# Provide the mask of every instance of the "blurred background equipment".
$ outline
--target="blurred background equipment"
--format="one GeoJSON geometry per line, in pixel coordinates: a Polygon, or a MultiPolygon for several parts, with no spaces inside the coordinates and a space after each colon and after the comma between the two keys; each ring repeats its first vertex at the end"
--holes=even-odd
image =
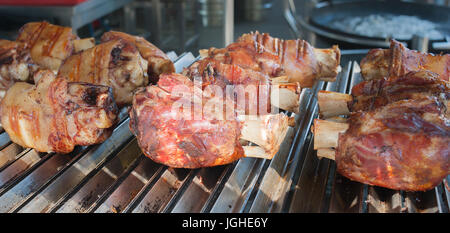
{"type": "Polygon", "coordinates": [[[74,32],[81,37],[94,37],[98,40],[104,31],[115,30],[142,36],[165,51],[174,51],[178,53],[191,52],[198,54],[198,49],[212,47],[222,47],[234,40],[241,34],[257,30],[267,32],[274,36],[289,39],[294,37],[282,16],[282,1],[262,0],[248,0],[244,1],[224,0],[47,0],[41,1],[19,0],[0,0],[0,14],[2,18],[0,25],[0,38],[14,40],[17,35],[17,30],[27,22],[45,20],[54,24],[72,27],[74,32]]]}
{"type": "Polygon", "coordinates": [[[222,47],[244,33],[257,30],[269,33],[273,36],[286,39],[291,39],[297,37],[307,39],[313,46],[326,47],[338,43],[342,49],[354,49],[378,47],[388,47],[390,38],[395,38],[411,45],[414,37],[420,36],[427,40],[426,47],[431,51],[449,50],[449,39],[450,31],[449,0],[388,1],[384,0],[284,0],[280,1],[266,0],[246,0],[242,1],[226,0],[47,0],[43,1],[17,0],[0,0],[0,14],[2,18],[0,25],[0,38],[14,39],[18,28],[26,22],[41,20],[46,20],[52,23],[72,27],[75,32],[82,37],[98,37],[105,31],[116,30],[144,37],[165,51],[174,51],[178,53],[189,51],[197,54],[199,48],[222,47]]]}
{"type": "Polygon", "coordinates": [[[294,0],[284,0],[284,11],[285,17],[296,36],[306,38],[313,44],[323,44],[338,43],[341,48],[347,49],[379,47],[388,47],[391,38],[404,42],[411,46],[414,36],[425,37],[429,42],[428,46],[431,51],[449,50],[449,46],[442,43],[449,42],[450,28],[450,20],[449,1],[407,1],[359,0],[355,1],[343,0],[316,1],[294,0]]]}

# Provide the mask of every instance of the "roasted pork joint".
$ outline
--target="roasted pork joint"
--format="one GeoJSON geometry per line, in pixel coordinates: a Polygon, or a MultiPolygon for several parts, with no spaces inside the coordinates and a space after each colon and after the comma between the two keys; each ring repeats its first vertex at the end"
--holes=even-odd
{"type": "MultiPolygon", "coordinates": [[[[396,101],[410,99],[414,99],[429,96],[436,96],[445,107],[450,108],[449,102],[450,96],[450,83],[440,79],[439,75],[429,71],[418,71],[416,72],[411,72],[405,75],[397,77],[396,76],[373,80],[364,81],[356,85],[352,89],[352,95],[340,93],[324,91],[319,91],[318,96],[319,111],[322,117],[325,118],[342,115],[349,115],[350,112],[365,111],[377,108],[396,101]]],[[[450,115],[450,112],[445,113],[450,115]]]]}
{"type": "Polygon", "coordinates": [[[113,88],[114,98],[118,106],[131,104],[134,91],[137,87],[142,87],[148,84],[147,67],[147,61],[143,59],[134,45],[122,40],[113,40],[95,46],[84,51],[73,55],[64,61],[59,70],[58,75],[68,78],[69,81],[75,82],[79,81],[108,86],[113,88]]]}
{"type": "Polygon", "coordinates": [[[137,48],[140,54],[148,63],[148,76],[152,84],[156,84],[159,78],[159,75],[163,73],[171,73],[175,72],[175,68],[173,63],[164,52],[151,43],[146,40],[142,37],[134,36],[121,32],[114,31],[110,31],[103,34],[101,40],[103,42],[114,40],[124,40],[135,45],[137,48]]]}
{"type": "Polygon", "coordinates": [[[271,37],[265,33],[256,32],[242,35],[237,41],[222,49],[211,48],[208,50],[199,51],[202,57],[210,57],[226,64],[235,64],[247,69],[250,69],[261,72],[272,77],[287,76],[290,82],[299,82],[302,87],[312,87],[317,80],[334,81],[339,71],[340,55],[340,51],[336,45],[330,49],[319,49],[313,48],[310,44],[303,40],[283,40],[271,37]]]}
{"type": "Polygon", "coordinates": [[[449,71],[450,63],[450,54],[444,54],[436,55],[429,53],[421,53],[417,51],[408,49],[401,43],[391,39],[390,49],[374,49],[370,50],[366,57],[361,60],[361,71],[362,75],[365,80],[378,79],[391,76],[397,77],[402,76],[410,72],[415,71],[427,70],[438,74],[442,80],[449,81],[450,69],[449,71]]]}
{"type": "Polygon", "coordinates": [[[194,63],[189,68],[184,70],[183,74],[200,83],[203,89],[212,85],[218,86],[222,89],[224,94],[232,97],[236,103],[243,101],[249,105],[245,106],[239,103],[236,107],[240,110],[242,110],[243,114],[254,114],[258,115],[271,113],[277,110],[271,108],[277,108],[291,112],[298,113],[301,90],[300,83],[279,82],[271,79],[263,73],[249,69],[245,69],[237,65],[225,64],[210,58],[205,58],[194,63]]]}
{"type": "Polygon", "coordinates": [[[347,124],[324,121],[316,119],[314,124],[315,136],[314,140],[333,143],[320,143],[316,148],[319,154],[328,154],[324,156],[330,158],[329,154],[334,151],[334,155],[339,173],[349,178],[360,182],[398,190],[417,191],[429,190],[439,184],[450,172],[450,147],[450,130],[449,119],[444,117],[445,108],[440,105],[436,97],[427,97],[422,99],[406,100],[401,100],[367,112],[359,112],[351,114],[347,124]],[[333,137],[325,139],[322,135],[333,137]]]}
{"type": "Polygon", "coordinates": [[[8,91],[2,101],[0,113],[2,126],[8,134],[12,141],[24,147],[33,148],[41,152],[70,153],[76,145],[89,145],[103,142],[110,135],[117,120],[118,109],[112,95],[111,88],[103,86],[77,82],[69,82],[64,78],[57,77],[50,71],[37,71],[39,81],[36,85],[20,82],[15,83],[8,91]]]}
{"type": "Polygon", "coordinates": [[[130,111],[130,129],[136,135],[139,144],[145,155],[157,162],[173,167],[194,168],[214,166],[230,163],[242,157],[247,156],[270,158],[276,153],[287,130],[289,122],[289,118],[283,114],[259,116],[238,117],[233,109],[235,103],[230,99],[212,95],[207,91],[195,86],[189,78],[178,74],[162,74],[157,85],[140,89],[134,96],[132,109],[130,111]],[[240,138],[257,144],[257,146],[244,146],[240,145],[240,138]]]}

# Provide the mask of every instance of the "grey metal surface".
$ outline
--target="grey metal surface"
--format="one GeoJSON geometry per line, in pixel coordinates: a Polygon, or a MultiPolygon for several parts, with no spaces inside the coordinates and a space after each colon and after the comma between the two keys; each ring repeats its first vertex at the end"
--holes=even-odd
{"type": "MultiPolygon", "coordinates": [[[[448,32],[449,12],[447,7],[428,4],[419,4],[411,2],[399,1],[366,1],[362,0],[340,1],[322,1],[294,0],[284,0],[284,16],[294,34],[298,37],[305,38],[312,43],[319,36],[346,43],[354,44],[372,47],[389,47],[389,38],[362,36],[355,33],[342,31],[332,27],[331,22],[339,20],[342,15],[353,15],[354,17],[380,13],[381,12],[397,15],[415,15],[422,19],[426,19],[435,23],[445,36],[448,32]]],[[[436,49],[444,49],[448,47],[448,43],[440,43],[441,38],[433,41],[433,43],[439,43],[432,46],[436,49]]],[[[405,41],[411,42],[411,38],[405,41]]]]}

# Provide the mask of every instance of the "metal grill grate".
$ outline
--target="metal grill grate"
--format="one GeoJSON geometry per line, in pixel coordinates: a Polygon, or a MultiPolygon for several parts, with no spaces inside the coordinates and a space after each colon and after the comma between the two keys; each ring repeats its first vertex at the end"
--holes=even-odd
{"type": "MultiPolygon", "coordinates": [[[[443,184],[430,191],[421,193],[408,193],[373,187],[350,181],[336,173],[334,162],[326,159],[319,160],[312,148],[312,135],[309,129],[318,111],[316,96],[318,90],[349,92],[351,86],[360,81],[358,66],[357,62],[349,62],[340,74],[337,82],[331,83],[319,82],[311,89],[303,89],[301,96],[300,113],[295,116],[296,124],[295,128],[290,128],[278,154],[271,160],[244,158],[229,165],[191,170],[185,169],[174,169],[155,163],[143,155],[129,129],[129,119],[126,109],[122,110],[120,116],[121,121],[110,138],[101,144],[87,147],[77,147],[71,154],[38,153],[34,150],[22,148],[11,141],[4,130],[0,135],[0,212],[402,212],[448,212],[449,193],[443,184]]],[[[177,73],[197,59],[190,53],[184,53],[176,59],[175,64],[177,73]]]]}

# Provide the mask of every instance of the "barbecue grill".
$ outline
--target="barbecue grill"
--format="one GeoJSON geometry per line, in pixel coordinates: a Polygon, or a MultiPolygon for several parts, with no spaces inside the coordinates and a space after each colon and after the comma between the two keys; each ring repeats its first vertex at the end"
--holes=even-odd
{"type": "MultiPolygon", "coordinates": [[[[104,143],[92,146],[78,146],[71,154],[39,153],[32,149],[23,148],[11,142],[6,132],[2,131],[0,137],[0,212],[207,212],[418,212],[441,212],[448,213],[450,196],[448,184],[450,177],[434,189],[426,192],[405,192],[370,186],[351,181],[337,174],[334,161],[318,158],[313,148],[313,136],[310,130],[313,119],[317,117],[318,109],[316,95],[319,90],[326,90],[348,93],[353,85],[361,81],[358,63],[353,60],[359,55],[342,51],[343,68],[335,82],[318,82],[313,88],[302,90],[299,114],[295,116],[296,126],[290,129],[279,151],[272,160],[252,158],[243,158],[229,165],[197,169],[174,169],[156,163],[144,156],[129,128],[129,120],[127,110],[123,108],[120,114],[120,121],[113,133],[104,143]]],[[[190,53],[173,56],[177,73],[198,59],[190,53]]]]}

